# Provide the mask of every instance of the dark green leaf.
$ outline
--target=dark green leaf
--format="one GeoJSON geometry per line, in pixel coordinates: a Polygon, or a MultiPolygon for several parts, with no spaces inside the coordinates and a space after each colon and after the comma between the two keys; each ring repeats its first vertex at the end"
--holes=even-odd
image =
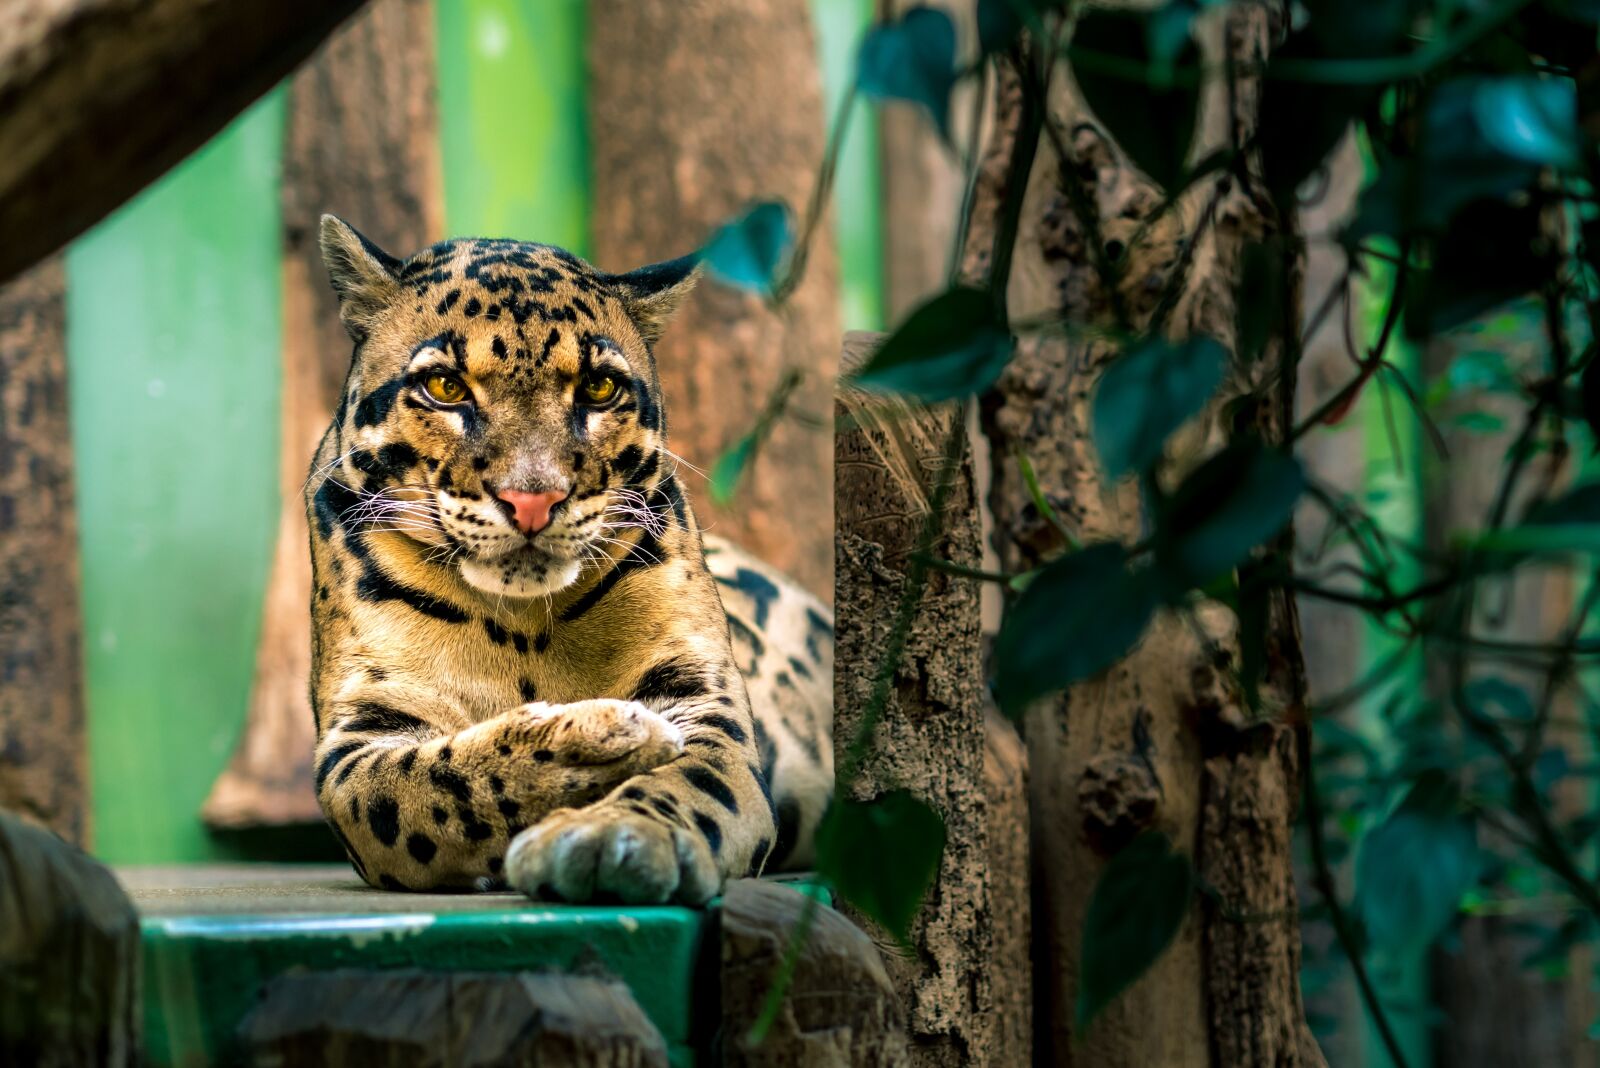
{"type": "Polygon", "coordinates": [[[1441,88],[1441,93],[1458,86],[1470,94],[1470,105],[1475,123],[1487,144],[1506,156],[1542,166],[1565,168],[1576,166],[1580,157],[1581,136],[1578,130],[1576,88],[1571,79],[1521,76],[1455,82],[1441,88]]]}
{"type": "Polygon", "coordinates": [[[1547,278],[1556,262],[1544,251],[1538,207],[1531,205],[1514,206],[1496,201],[1479,201],[1460,211],[1449,229],[1435,241],[1430,267],[1418,272],[1406,301],[1405,326],[1408,334],[1416,339],[1457,327],[1514,298],[1535,291],[1547,278]]]}
{"type": "Polygon", "coordinates": [[[945,827],[939,814],[905,790],[894,790],[866,803],[835,798],[818,829],[816,843],[817,871],[853,906],[872,918],[903,944],[908,944],[911,925],[938,868],[945,844],[945,827]]]}
{"type": "Polygon", "coordinates": [[[861,91],[872,99],[907,101],[920,106],[930,115],[942,136],[948,134],[949,95],[956,78],[956,29],[947,14],[934,8],[921,6],[908,10],[900,19],[876,27],[865,36],[858,57],[857,83],[861,91]]]}
{"type": "Polygon", "coordinates": [[[1047,13],[1062,6],[1062,0],[978,0],[976,15],[981,50],[984,56],[1007,50],[1023,29],[1040,19],[1047,13]]]}
{"type": "Polygon", "coordinates": [[[1461,811],[1458,788],[1444,772],[1434,771],[1422,774],[1398,808],[1363,839],[1356,863],[1356,905],[1372,944],[1399,959],[1427,946],[1450,924],[1465,893],[1475,885],[1480,868],[1474,821],[1461,811]]]}
{"type": "Polygon", "coordinates": [[[1285,334],[1286,284],[1292,275],[1290,255],[1281,236],[1247,245],[1241,261],[1236,304],[1236,352],[1241,363],[1248,365],[1259,359],[1267,342],[1285,334]]]}
{"type": "Polygon", "coordinates": [[[779,202],[763,202],[753,206],[738,218],[724,225],[715,232],[703,250],[703,259],[708,269],[720,280],[731,286],[766,295],[771,293],[777,281],[777,272],[789,255],[795,238],[789,209],[779,202]]]}
{"type": "Polygon", "coordinates": [[[1099,673],[1125,654],[1140,638],[1156,607],[1156,594],[1146,575],[1129,571],[1124,550],[1119,544],[1098,544],[1058,558],[1040,570],[1005,614],[995,648],[996,690],[1001,706],[1014,716],[1033,698],[1099,673]]]}
{"type": "Polygon", "coordinates": [[[1186,31],[1179,41],[1169,17],[1159,12],[1135,13],[1097,9],[1088,10],[1078,22],[1071,45],[1073,73],[1087,103],[1117,143],[1146,175],[1167,190],[1180,186],[1196,124],[1199,97],[1199,50],[1186,31]],[[1168,55],[1159,56],[1151,52],[1153,41],[1168,55]]]}
{"type": "Polygon", "coordinates": [[[1174,851],[1166,835],[1154,831],[1142,834],[1113,857],[1102,872],[1089,901],[1084,923],[1076,1022],[1080,1032],[1090,1024],[1099,1011],[1142,976],[1167,948],[1182,926],[1190,910],[1195,888],[1193,868],[1189,857],[1174,851]]]}
{"type": "Polygon", "coordinates": [[[1253,549],[1279,532],[1288,523],[1305,484],[1300,464],[1292,456],[1251,443],[1237,443],[1222,450],[1189,475],[1173,494],[1160,519],[1156,538],[1156,559],[1170,597],[1203,585],[1245,560],[1253,549]]]}
{"type": "Polygon", "coordinates": [[[907,394],[931,402],[956,398],[986,390],[999,376],[1012,354],[1012,337],[996,319],[994,301],[988,292],[958,286],[922,305],[876,350],[866,365],[854,376],[854,383],[862,388],[907,394]]]}
{"type": "Polygon", "coordinates": [[[731,501],[744,471],[753,457],[757,443],[755,433],[751,432],[743,436],[719,457],[712,468],[709,481],[710,495],[716,504],[725,505],[731,501]]]}
{"type": "Polygon", "coordinates": [[[1227,360],[1226,350],[1212,338],[1196,337],[1175,343],[1159,336],[1144,339],[1110,365],[1101,377],[1093,401],[1093,438],[1109,477],[1116,478],[1131,471],[1145,471],[1158,460],[1167,437],[1204,406],[1222,379],[1227,360]]]}
{"type": "Polygon", "coordinates": [[[1486,532],[1477,539],[1476,547],[1483,550],[1516,554],[1541,553],[1600,552],[1600,483],[1588,483],[1575,487],[1562,496],[1535,506],[1517,527],[1486,532]]]}
{"type": "Polygon", "coordinates": [[[1535,715],[1533,703],[1526,691],[1502,678],[1490,676],[1472,680],[1465,688],[1464,696],[1469,704],[1480,714],[1521,723],[1531,723],[1535,715]]]}

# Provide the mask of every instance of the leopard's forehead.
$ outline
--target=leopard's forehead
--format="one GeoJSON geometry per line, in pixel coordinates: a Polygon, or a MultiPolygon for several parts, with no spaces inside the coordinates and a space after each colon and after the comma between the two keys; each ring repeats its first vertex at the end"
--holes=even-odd
{"type": "Polygon", "coordinates": [[[451,314],[460,303],[463,314],[471,301],[478,300],[479,308],[469,317],[508,314],[520,325],[531,317],[567,319],[568,311],[551,306],[553,297],[582,300],[586,295],[597,300],[609,295],[608,278],[571,253],[555,246],[501,239],[451,239],[434,245],[405,260],[399,272],[400,281],[417,296],[435,298],[434,314],[451,314]],[[466,294],[467,289],[483,291],[466,294]]]}

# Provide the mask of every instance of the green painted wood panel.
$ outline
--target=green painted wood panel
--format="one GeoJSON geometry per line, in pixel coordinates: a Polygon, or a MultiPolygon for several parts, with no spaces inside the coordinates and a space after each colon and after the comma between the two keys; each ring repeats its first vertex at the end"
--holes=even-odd
{"type": "Polygon", "coordinates": [[[589,246],[588,140],[585,114],[584,7],[582,0],[456,0],[436,5],[437,51],[446,228],[451,235],[514,238],[560,245],[583,257],[589,246]]]}
{"type": "Polygon", "coordinates": [[[262,597],[276,522],[281,247],[278,182],[284,112],[279,92],[259,102],[204,148],[72,246],[67,255],[68,353],[81,537],[84,624],[95,852],[108,861],[182,861],[228,856],[232,850],[208,837],[197,812],[231,751],[247,708],[262,597]]]}

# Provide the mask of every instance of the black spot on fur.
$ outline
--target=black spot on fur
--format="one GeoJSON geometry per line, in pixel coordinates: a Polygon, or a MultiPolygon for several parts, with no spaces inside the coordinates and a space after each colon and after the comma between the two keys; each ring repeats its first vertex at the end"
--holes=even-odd
{"type": "Polygon", "coordinates": [[[368,807],[368,823],[373,834],[382,845],[392,847],[399,837],[399,810],[397,802],[391,797],[384,796],[370,801],[368,807]]]}
{"type": "Polygon", "coordinates": [[[442,315],[447,313],[460,298],[461,294],[460,289],[452,289],[440,300],[436,306],[436,314],[442,315]]]}
{"type": "Polygon", "coordinates": [[[432,818],[436,825],[444,826],[448,821],[449,813],[443,808],[436,805],[432,809],[432,818]]]}
{"type": "Polygon", "coordinates": [[[505,645],[508,639],[508,632],[492,619],[486,617],[483,621],[484,628],[490,640],[497,645],[505,645]]]}
{"type": "Polygon", "coordinates": [[[754,621],[757,627],[766,627],[770,607],[779,595],[779,588],[764,576],[749,568],[739,567],[731,578],[723,576],[716,578],[719,583],[739,591],[749,598],[752,604],[755,617],[754,621]]]}
{"type": "Polygon", "coordinates": [[[726,783],[707,767],[692,765],[684,770],[684,776],[691,785],[714,799],[731,813],[737,814],[739,810],[734,794],[726,783]]]}
{"type": "Polygon", "coordinates": [[[512,632],[511,637],[514,648],[520,654],[527,654],[529,646],[529,640],[525,634],[518,632],[512,632]]]}
{"type": "Polygon", "coordinates": [[[379,881],[382,888],[393,891],[404,892],[410,892],[411,888],[386,872],[379,875],[379,881]]]}
{"type": "Polygon", "coordinates": [[[524,702],[534,702],[537,698],[537,691],[535,685],[531,680],[525,678],[520,680],[519,685],[519,692],[524,702]]]}
{"type": "Polygon", "coordinates": [[[545,763],[553,760],[554,755],[552,751],[548,749],[541,749],[533,751],[533,759],[537,762],[545,763]]]}
{"type": "Polygon", "coordinates": [[[742,726],[731,718],[717,713],[703,713],[695,719],[694,725],[707,727],[720,731],[737,744],[743,744],[746,740],[747,736],[742,726]]]}
{"type": "Polygon", "coordinates": [[[781,865],[793,850],[798,841],[801,812],[798,804],[792,797],[786,796],[777,805],[777,838],[768,862],[775,867],[781,865]]]}
{"type": "Polygon", "coordinates": [[[655,699],[680,700],[703,696],[707,691],[700,664],[687,658],[676,658],[656,665],[647,670],[635,688],[632,698],[641,701],[655,699]]]}
{"type": "Polygon", "coordinates": [[[468,806],[461,806],[457,813],[462,823],[464,836],[470,841],[483,841],[493,836],[494,828],[486,822],[478,820],[476,813],[468,806]]]}
{"type": "Polygon", "coordinates": [[[708,815],[695,811],[693,815],[694,822],[707,842],[711,851],[714,855],[719,853],[722,840],[722,829],[715,819],[708,815]]]}
{"type": "Polygon", "coordinates": [[[499,857],[490,857],[487,863],[487,870],[492,874],[499,874],[503,868],[503,858],[499,857]]]}
{"type": "Polygon", "coordinates": [[[629,786],[623,790],[621,797],[630,800],[644,800],[646,796],[645,792],[640,788],[636,786],[629,786]]]}
{"type": "Polygon", "coordinates": [[[417,754],[417,748],[414,746],[407,749],[397,762],[398,769],[404,774],[409,775],[415,762],[417,754]]]}
{"type": "Polygon", "coordinates": [[[520,811],[520,804],[510,799],[502,799],[497,803],[497,807],[502,816],[508,821],[514,820],[520,811]]]}
{"type": "Polygon", "coordinates": [[[328,776],[343,759],[366,745],[365,741],[357,741],[337,746],[327,751],[319,763],[315,775],[316,792],[320,793],[328,776]]]}
{"type": "Polygon", "coordinates": [[[414,832],[407,837],[406,845],[409,853],[419,863],[425,865],[429,864],[437,852],[437,845],[430,837],[420,832],[414,832]]]}
{"type": "Polygon", "coordinates": [[[339,725],[341,730],[357,733],[405,733],[420,734],[425,731],[425,724],[418,717],[379,703],[367,702],[357,706],[354,712],[339,725]]]}
{"type": "Polygon", "coordinates": [[[455,797],[457,801],[464,803],[471,801],[473,791],[470,782],[462,775],[452,769],[435,765],[429,769],[429,779],[434,785],[455,797]]]}

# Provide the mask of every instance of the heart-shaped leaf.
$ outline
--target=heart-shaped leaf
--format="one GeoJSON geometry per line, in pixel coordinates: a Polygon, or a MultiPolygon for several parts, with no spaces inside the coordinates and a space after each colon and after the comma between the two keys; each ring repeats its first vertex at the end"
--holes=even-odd
{"type": "Polygon", "coordinates": [[[873,99],[906,101],[918,105],[928,113],[942,135],[948,136],[949,95],[956,78],[956,31],[948,14],[935,8],[920,6],[908,10],[900,19],[875,27],[865,36],[858,55],[857,84],[861,92],[873,99]]]}
{"type": "Polygon", "coordinates": [[[895,790],[866,803],[835,798],[818,829],[816,842],[817,870],[852,906],[874,919],[903,944],[908,944],[912,922],[938,869],[945,843],[945,826],[939,814],[906,790],[895,790]]]}
{"type": "Polygon", "coordinates": [[[1160,337],[1146,338],[1110,365],[1102,375],[1093,400],[1093,438],[1109,477],[1116,478],[1131,471],[1147,471],[1160,456],[1167,437],[1188,419],[1202,409],[1222,380],[1227,358],[1225,348],[1212,338],[1197,337],[1176,343],[1160,337]]]}
{"type": "Polygon", "coordinates": [[[1195,885],[1193,867],[1189,857],[1174,851],[1168,838],[1160,832],[1145,832],[1112,857],[1095,885],[1084,921],[1076,1018],[1080,1033],[1106,1005],[1143,975],[1165,950],[1181,928],[1191,906],[1195,885]]]}
{"type": "Polygon", "coordinates": [[[984,291],[957,286],[917,308],[873,354],[852,380],[862,388],[910,395],[932,403],[984,391],[995,382],[1012,355],[1012,337],[997,320],[992,296],[984,291]]]}
{"type": "Polygon", "coordinates": [[[1157,606],[1157,593],[1145,574],[1128,569],[1125,550],[1116,543],[1103,543],[1060,557],[1039,570],[1006,612],[995,648],[996,687],[998,700],[1008,714],[1016,715],[1034,697],[1062,688],[1104,670],[1128,651],[1143,633],[1157,606]]]}
{"type": "Polygon", "coordinates": [[[775,287],[779,270],[790,254],[794,241],[792,218],[786,205],[778,202],[763,202],[754,205],[739,217],[725,224],[714,233],[703,249],[703,260],[710,271],[720,280],[731,286],[769,296],[775,287]]]}
{"type": "Polygon", "coordinates": [[[1305,486],[1304,473],[1295,457],[1245,441],[1227,447],[1192,472],[1176,490],[1159,520],[1156,542],[1157,563],[1166,581],[1169,597],[1202,586],[1248,558],[1251,551],[1284,528],[1305,486]]]}

